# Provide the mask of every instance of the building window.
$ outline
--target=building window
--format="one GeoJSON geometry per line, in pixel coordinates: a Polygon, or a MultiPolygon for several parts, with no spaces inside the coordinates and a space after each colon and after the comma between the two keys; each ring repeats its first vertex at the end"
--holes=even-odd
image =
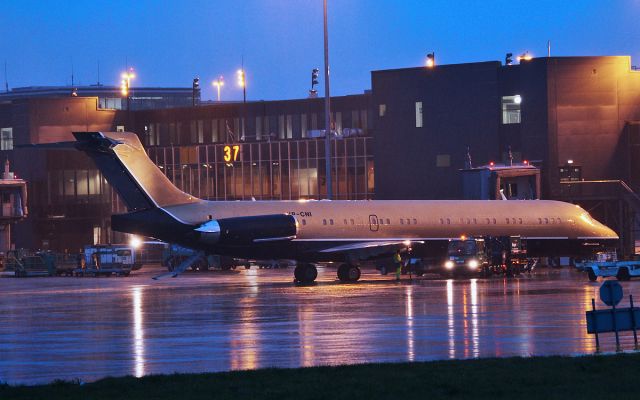
{"type": "Polygon", "coordinates": [[[13,134],[12,127],[7,127],[9,128],[1,128],[0,131],[0,150],[12,150],[13,148],[13,134]]]}
{"type": "Polygon", "coordinates": [[[307,118],[307,114],[303,113],[302,115],[301,113],[301,136],[302,138],[306,138],[308,136],[307,131],[308,131],[307,118]]]}
{"type": "Polygon", "coordinates": [[[292,115],[286,115],[286,138],[290,139],[293,138],[292,115]]]}
{"type": "Polygon", "coordinates": [[[116,128],[116,132],[125,132],[125,126],[123,125],[118,125],[116,128]]]}
{"type": "Polygon", "coordinates": [[[422,128],[423,126],[423,113],[422,102],[417,102],[415,103],[416,123],[416,128],[422,128]]]}
{"type": "Polygon", "coordinates": [[[379,117],[384,117],[386,113],[386,104],[380,104],[379,107],[379,117]]]}
{"type": "Polygon", "coordinates": [[[450,167],[451,163],[449,154],[440,154],[436,156],[436,166],[439,167],[450,167]]]}
{"type": "Polygon", "coordinates": [[[502,124],[519,124],[521,121],[521,105],[522,99],[520,95],[516,95],[512,96],[502,96],[502,124]]]}
{"type": "Polygon", "coordinates": [[[284,139],[285,137],[285,116],[283,115],[279,115],[278,118],[278,138],[280,139],[284,139]]]}

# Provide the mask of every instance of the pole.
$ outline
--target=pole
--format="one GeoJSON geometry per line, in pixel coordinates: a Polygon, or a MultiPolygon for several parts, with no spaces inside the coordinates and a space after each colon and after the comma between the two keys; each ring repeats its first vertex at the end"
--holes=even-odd
{"type": "Polygon", "coordinates": [[[594,328],[595,332],[596,349],[596,353],[599,353],[600,351],[599,334],[598,336],[597,320],[596,311],[595,300],[596,299],[592,298],[592,304],[594,328]]]}
{"type": "Polygon", "coordinates": [[[327,10],[327,0],[323,0],[324,30],[324,52],[325,86],[325,165],[326,175],[327,195],[327,199],[332,199],[332,177],[331,146],[331,125],[330,102],[330,92],[329,69],[328,35],[327,10]]]}
{"type": "Polygon", "coordinates": [[[629,294],[630,305],[630,309],[632,326],[634,339],[634,350],[638,350],[638,342],[636,324],[635,313],[634,309],[633,296],[629,294]]]}
{"type": "MultiPolygon", "coordinates": [[[[612,316],[613,328],[615,333],[616,345],[616,352],[620,352],[621,350],[619,336],[619,332],[617,327],[616,318],[616,307],[615,303],[612,303],[612,310],[611,308],[612,316]]],[[[611,285],[608,286],[609,296],[612,300],[613,298],[613,289],[611,285]]]]}

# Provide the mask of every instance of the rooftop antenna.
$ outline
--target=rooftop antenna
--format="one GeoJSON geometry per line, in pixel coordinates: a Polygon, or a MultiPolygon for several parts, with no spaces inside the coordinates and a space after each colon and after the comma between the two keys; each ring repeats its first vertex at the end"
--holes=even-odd
{"type": "Polygon", "coordinates": [[[472,168],[472,164],[471,151],[470,145],[467,145],[466,147],[465,162],[465,169],[470,169],[472,168]]]}
{"type": "Polygon", "coordinates": [[[548,57],[551,57],[551,42],[549,39],[547,43],[548,57]]]}
{"type": "Polygon", "coordinates": [[[4,64],[5,82],[5,91],[8,92],[9,92],[8,82],[7,73],[7,63],[6,60],[4,64]]]}
{"type": "Polygon", "coordinates": [[[74,79],[74,71],[73,56],[71,59],[71,85],[72,87],[75,86],[74,79]]]}
{"type": "Polygon", "coordinates": [[[97,63],[97,86],[100,86],[100,61],[98,58],[97,63]]]}

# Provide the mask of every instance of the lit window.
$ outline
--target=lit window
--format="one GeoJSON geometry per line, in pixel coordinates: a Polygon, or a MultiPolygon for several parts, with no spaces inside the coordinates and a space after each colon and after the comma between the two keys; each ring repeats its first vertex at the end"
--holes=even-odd
{"type": "Polygon", "coordinates": [[[379,117],[384,117],[386,113],[386,104],[380,104],[379,107],[379,117]]]}
{"type": "Polygon", "coordinates": [[[420,128],[423,127],[423,113],[422,102],[417,102],[415,103],[416,123],[416,128],[420,128]]]}
{"type": "Polygon", "coordinates": [[[519,124],[521,121],[521,105],[522,99],[520,95],[516,95],[512,96],[502,96],[502,124],[519,124]]]}

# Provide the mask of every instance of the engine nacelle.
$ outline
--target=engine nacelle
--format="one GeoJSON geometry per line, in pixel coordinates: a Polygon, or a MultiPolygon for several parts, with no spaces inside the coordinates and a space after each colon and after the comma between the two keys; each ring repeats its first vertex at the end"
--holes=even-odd
{"type": "Polygon", "coordinates": [[[200,241],[207,244],[214,245],[245,245],[255,243],[271,241],[288,240],[295,238],[297,231],[297,225],[294,216],[283,214],[272,215],[250,216],[226,218],[208,221],[194,230],[200,234],[200,241]]]}

